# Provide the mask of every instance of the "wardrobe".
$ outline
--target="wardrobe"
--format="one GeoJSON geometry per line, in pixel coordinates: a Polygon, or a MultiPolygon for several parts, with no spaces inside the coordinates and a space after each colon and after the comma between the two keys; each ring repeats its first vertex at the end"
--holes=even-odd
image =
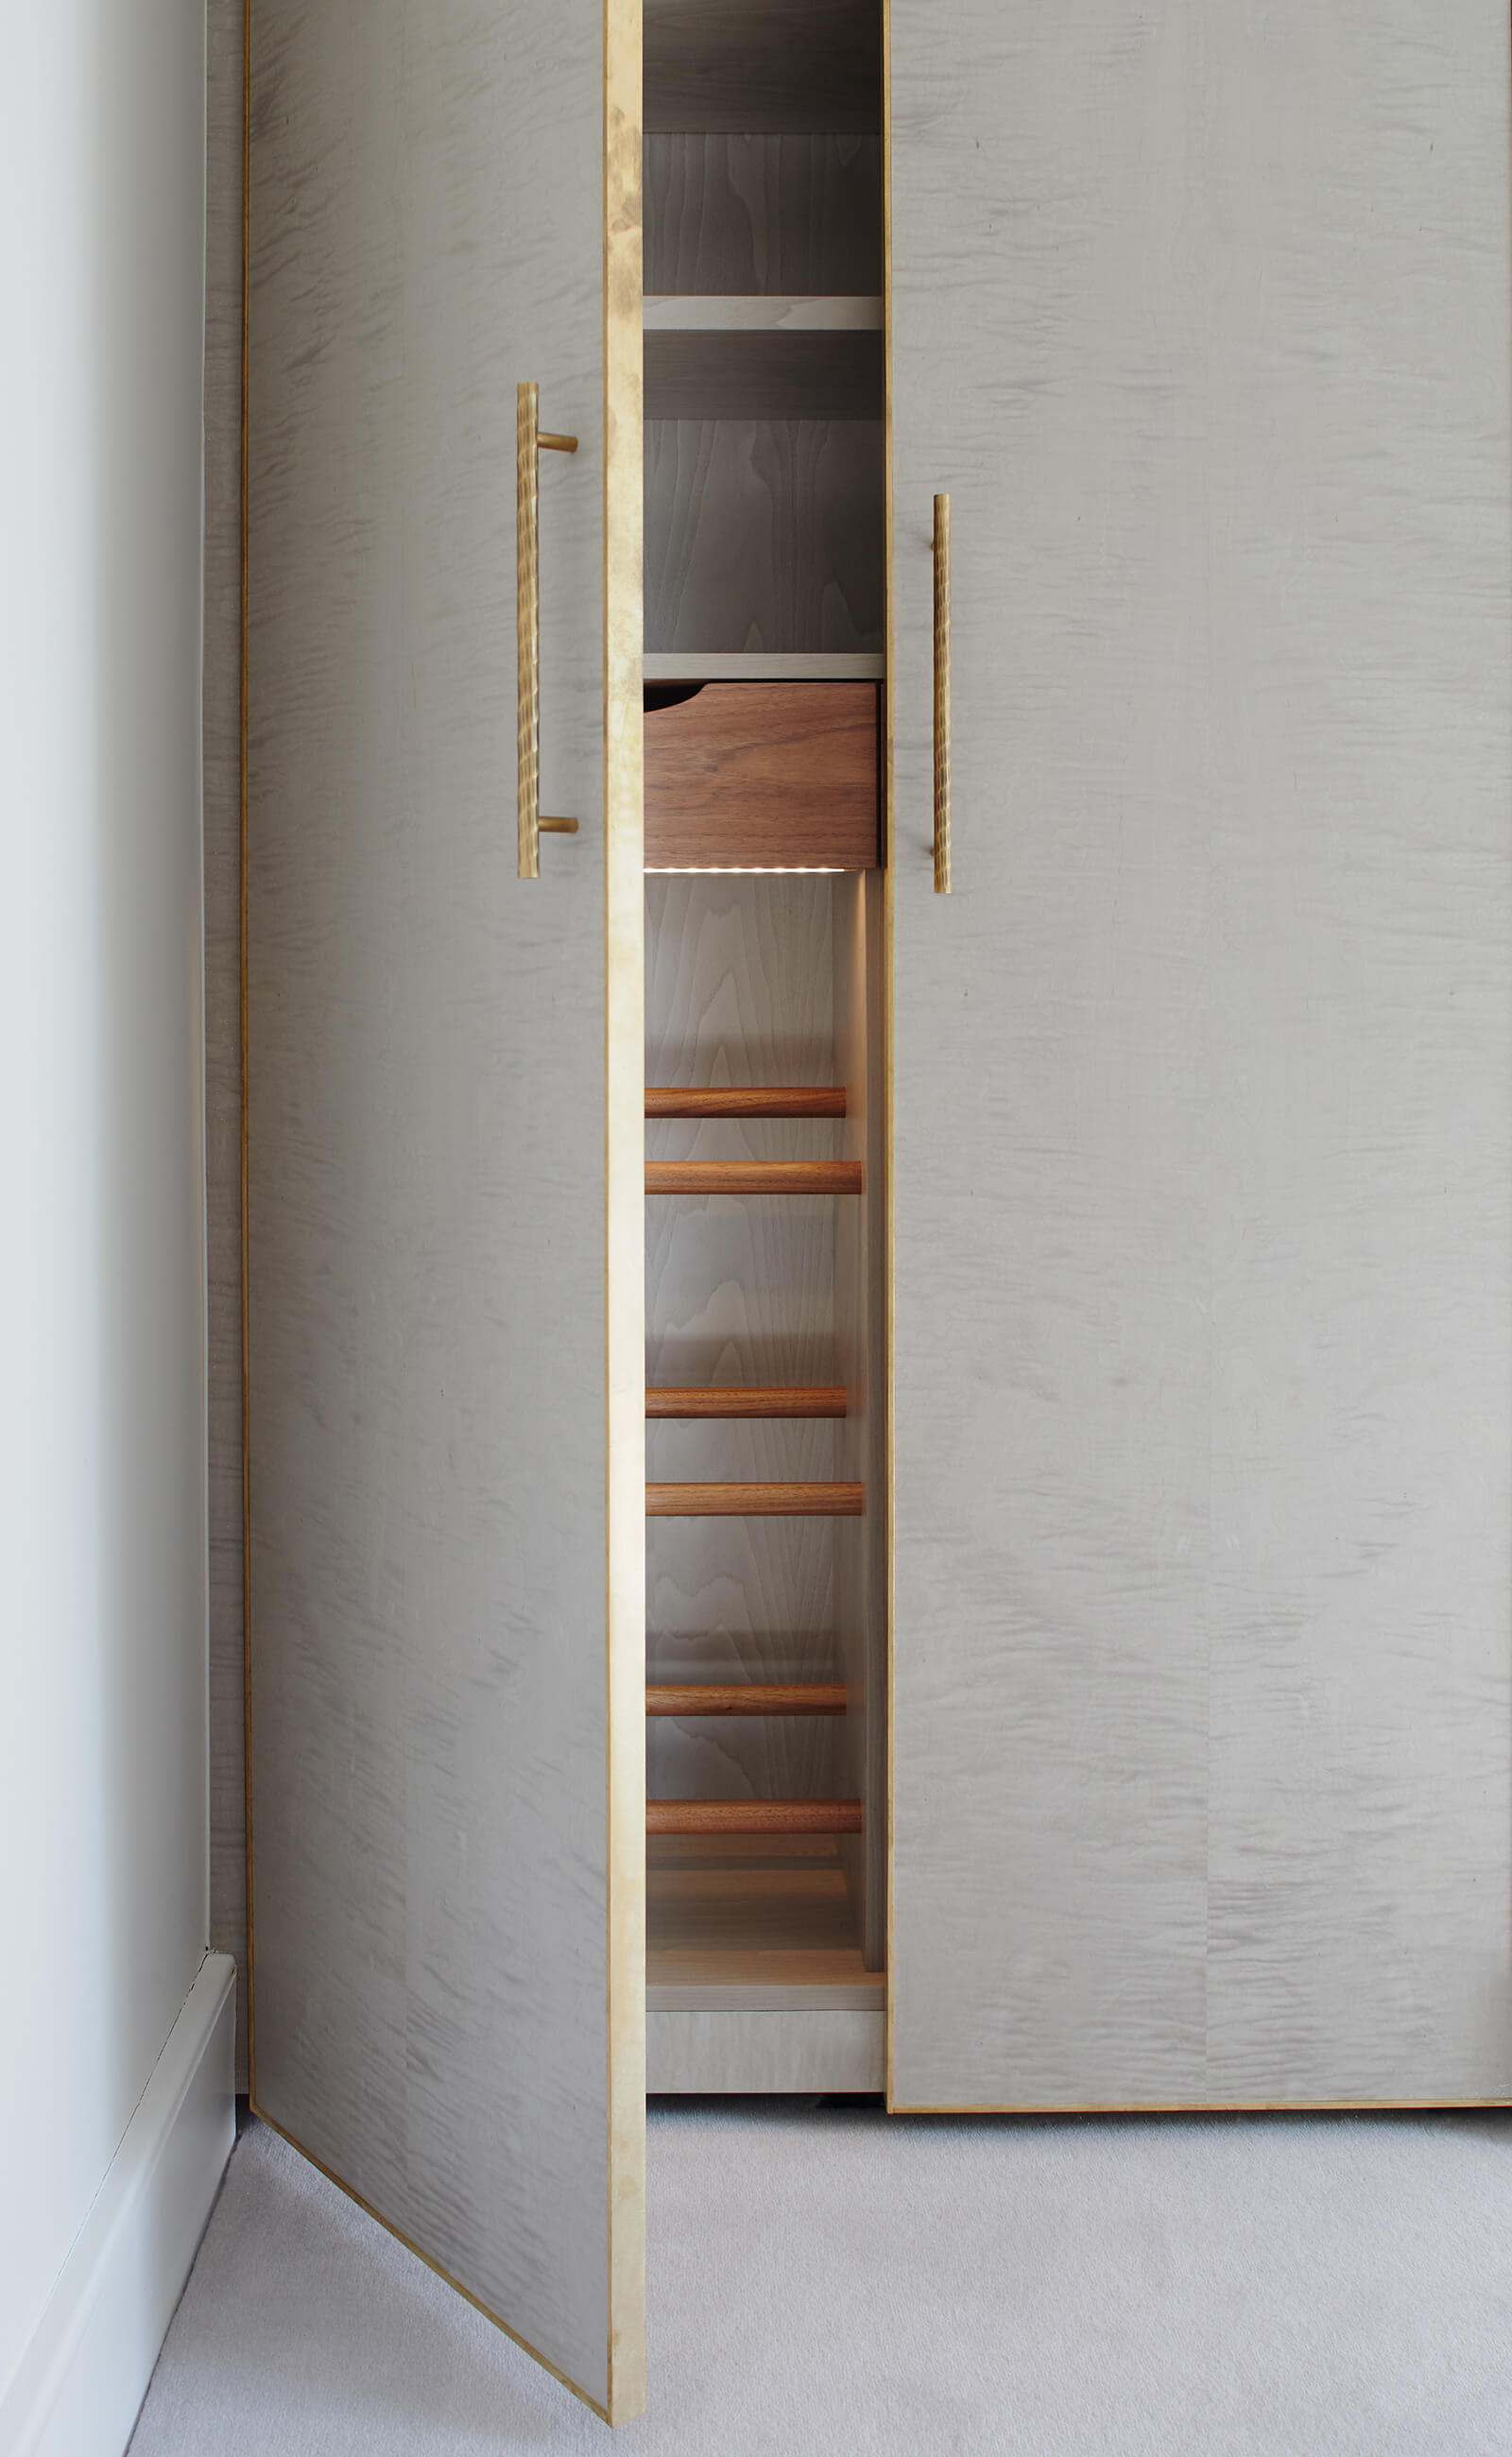
{"type": "Polygon", "coordinates": [[[246,840],[250,1947],[254,2106],[611,2421],[644,2404],[646,2093],[874,2093],[891,2113],[1485,2104],[1512,2098],[1512,586],[1507,15],[1485,0],[1357,9],[1042,0],[254,0],[250,123],[246,840]]]}

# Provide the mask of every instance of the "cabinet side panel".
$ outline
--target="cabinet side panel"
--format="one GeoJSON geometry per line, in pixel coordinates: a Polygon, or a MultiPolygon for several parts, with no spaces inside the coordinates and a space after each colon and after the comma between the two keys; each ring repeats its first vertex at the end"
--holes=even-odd
{"type": "Polygon", "coordinates": [[[879,235],[880,139],[873,134],[678,134],[647,135],[645,146],[647,214],[645,284],[647,294],[877,295],[881,285],[879,235]]]}
{"type": "Polygon", "coordinates": [[[849,1701],[842,1734],[845,1752],[843,1792],[864,1801],[863,1835],[842,1840],[841,1849],[860,1911],[863,1954],[868,1969],[883,1968],[886,1951],[886,1388],[884,1355],[885,1242],[883,1213],[885,1163],[881,1043],[881,873],[875,869],[862,877],[835,881],[834,921],[837,1078],[846,1085],[845,1155],[862,1165],[866,1190],[862,1200],[837,1208],[835,1285],[841,1368],[849,1397],[840,1475],[865,1486],[865,1516],[836,1527],[837,1620],[849,1701]]]}
{"type": "Polygon", "coordinates": [[[648,421],[646,485],[648,650],[851,653],[879,650],[882,645],[881,436],[880,421],[710,419],[648,421]]]}
{"type": "Polygon", "coordinates": [[[894,2103],[1044,2107],[1500,2098],[1512,2087],[1508,1925],[1512,1693],[1512,616],[1507,18],[1478,0],[1215,12],[1195,0],[1019,7],[892,0],[896,1432],[894,1919],[889,1991],[894,2103]],[[952,495],[954,893],[931,893],[931,497],[952,495]]]}

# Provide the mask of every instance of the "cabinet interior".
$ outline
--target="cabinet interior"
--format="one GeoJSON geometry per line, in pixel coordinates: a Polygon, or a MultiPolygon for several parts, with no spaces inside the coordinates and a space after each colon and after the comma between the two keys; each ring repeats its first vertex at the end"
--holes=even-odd
{"type": "Polygon", "coordinates": [[[865,655],[880,663],[884,640],[880,60],[880,10],[874,6],[714,8],[672,1],[646,10],[644,178],[646,648],[650,654],[865,655]]]}
{"type": "Polygon", "coordinates": [[[647,1433],[648,2079],[652,2090],[880,2088],[885,1950],[885,1411],[880,818],[858,824],[856,794],[879,795],[884,599],[880,13],[874,6],[719,6],[649,0],[645,19],[647,1433]],[[844,831],[821,735],[844,749],[870,729],[866,769],[849,768],[844,831]],[[755,817],[752,775],[770,711],[774,792],[755,817]],[[731,684],[763,687],[734,708],[741,759],[730,757],[731,684]],[[797,1165],[813,1181],[763,1183],[762,1170],[797,1165]]]}

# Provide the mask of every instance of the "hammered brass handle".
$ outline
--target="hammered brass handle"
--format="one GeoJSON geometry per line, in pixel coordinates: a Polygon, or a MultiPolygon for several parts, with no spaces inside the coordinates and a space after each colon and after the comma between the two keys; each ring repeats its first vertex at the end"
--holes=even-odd
{"type": "Polygon", "coordinates": [[[933,710],[934,736],[934,887],[936,894],[951,893],[950,763],[950,495],[934,495],[933,560],[934,564],[933,710]]]}
{"type": "Polygon", "coordinates": [[[538,423],[538,385],[521,382],[517,393],[517,627],[518,875],[522,879],[539,878],[539,836],[542,832],[576,834],[577,819],[543,816],[539,810],[540,643],[539,627],[538,450],[577,451],[577,438],[540,432],[538,423]]]}

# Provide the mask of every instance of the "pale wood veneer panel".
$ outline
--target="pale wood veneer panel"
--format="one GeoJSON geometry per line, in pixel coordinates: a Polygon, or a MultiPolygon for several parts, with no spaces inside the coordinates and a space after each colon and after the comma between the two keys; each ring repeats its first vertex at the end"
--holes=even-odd
{"type": "Polygon", "coordinates": [[[622,2300],[640,2208],[632,2126],[611,2173],[607,1939],[611,1924],[606,1769],[603,26],[598,7],[427,6],[423,40],[401,0],[261,0],[254,11],[250,836],[252,1747],[257,2105],[601,2406],[611,2399],[611,2332],[630,2371],[635,2318],[622,2300]],[[514,731],[513,522],[508,408],[519,378],[539,380],[545,422],[580,444],[542,468],[543,752],[547,804],[582,815],[583,836],[548,844],[540,883],[521,884],[501,814],[501,750],[514,731]]]}
{"type": "Polygon", "coordinates": [[[846,1847],[847,1874],[860,1917],[865,1960],[878,1970],[886,1963],[887,1688],[887,1597],[886,1246],[882,876],[876,872],[836,882],[832,895],[837,1068],[847,1078],[846,1153],[864,1173],[868,1193],[864,1204],[835,1205],[835,1304],[839,1363],[850,1395],[837,1472],[863,1482],[870,1501],[864,1517],[836,1529],[836,1622],[848,1693],[848,1715],[839,1736],[846,1788],[862,1796],[869,1811],[863,1838],[846,1847]]]}
{"type": "MultiPolygon", "coordinates": [[[[743,333],[880,333],[882,328],[882,302],[880,296],[692,296],[675,295],[643,299],[643,331],[717,334],[743,333]]],[[[869,414],[880,415],[880,371],[879,362],[877,398],[869,414]]]]}
{"type": "Polygon", "coordinates": [[[893,98],[896,1673],[891,2088],[899,2104],[1061,2105],[1502,2097],[1512,2088],[1512,823],[1507,16],[1471,0],[1389,0],[1354,42],[1298,0],[1258,14],[1170,0],[1144,10],[957,0],[948,47],[924,0],[893,0],[893,98]],[[952,493],[954,894],[931,894],[931,496],[952,493]]]}
{"type": "Polygon", "coordinates": [[[642,661],[644,680],[649,683],[729,680],[840,681],[883,680],[885,661],[880,652],[689,651],[646,651],[642,661]]]}
{"type": "Polygon", "coordinates": [[[658,2003],[648,2013],[648,2089],[654,2094],[880,2093],[885,2075],[885,2024],[881,2010],[734,2004],[675,2010],[658,2003]]]}

